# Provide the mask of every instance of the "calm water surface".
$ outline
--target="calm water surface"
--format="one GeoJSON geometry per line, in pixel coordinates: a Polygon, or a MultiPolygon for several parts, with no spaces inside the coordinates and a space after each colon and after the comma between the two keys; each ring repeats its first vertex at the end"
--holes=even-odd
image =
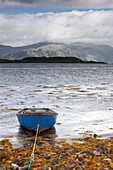
{"type": "Polygon", "coordinates": [[[91,134],[96,133],[104,137],[113,136],[113,65],[107,64],[26,64],[18,63],[16,64],[0,64],[0,139],[13,136],[12,140],[16,145],[23,134],[25,134],[24,130],[20,128],[16,115],[18,109],[22,109],[25,107],[30,107],[34,106],[39,107],[47,107],[59,113],[57,120],[57,123],[53,129],[46,133],[55,133],[59,136],[55,139],[63,138],[67,138],[69,140],[72,138],[83,137],[83,133],[87,133],[90,132],[91,134]]]}

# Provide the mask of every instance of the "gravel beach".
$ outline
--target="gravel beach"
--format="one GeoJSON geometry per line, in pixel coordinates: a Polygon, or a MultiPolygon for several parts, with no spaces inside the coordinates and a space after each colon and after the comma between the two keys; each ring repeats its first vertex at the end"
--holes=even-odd
{"type": "MultiPolygon", "coordinates": [[[[87,169],[91,170],[101,169],[105,170],[113,168],[113,139],[112,137],[107,139],[100,139],[92,137],[85,137],[82,139],[72,139],[72,143],[68,143],[65,138],[55,142],[55,145],[52,145],[47,142],[40,146],[37,143],[35,150],[34,158],[31,162],[31,169],[36,170],[70,170],[68,169],[75,170],[80,170],[87,169]]],[[[5,140],[0,141],[0,162],[1,170],[4,168],[7,169],[14,169],[14,165],[17,165],[21,170],[24,169],[28,169],[29,163],[30,165],[30,160],[33,147],[33,142],[30,146],[15,148],[13,148],[11,142],[7,139],[3,139],[5,140]]]]}

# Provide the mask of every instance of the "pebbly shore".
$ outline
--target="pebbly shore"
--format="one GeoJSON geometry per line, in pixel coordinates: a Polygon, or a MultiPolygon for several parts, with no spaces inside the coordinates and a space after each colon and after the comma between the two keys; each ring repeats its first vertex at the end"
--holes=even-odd
{"type": "MultiPolygon", "coordinates": [[[[58,141],[56,141],[54,145],[50,144],[51,143],[46,142],[40,146],[37,143],[35,150],[34,159],[32,159],[30,169],[35,170],[88,170],[106,170],[113,169],[113,137],[112,137],[105,139],[100,139],[92,137],[85,137],[81,139],[72,139],[72,143],[68,143],[65,138],[58,141]]],[[[0,170],[4,170],[6,169],[8,170],[16,168],[22,170],[28,169],[30,162],[31,155],[33,148],[33,143],[28,146],[24,147],[14,148],[12,145],[11,141],[8,139],[3,139],[0,143],[0,170]]]]}

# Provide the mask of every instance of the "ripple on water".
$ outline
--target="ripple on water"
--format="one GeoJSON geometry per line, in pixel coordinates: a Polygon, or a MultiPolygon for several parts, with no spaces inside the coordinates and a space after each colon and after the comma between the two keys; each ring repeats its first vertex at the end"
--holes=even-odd
{"type": "MultiPolygon", "coordinates": [[[[47,65],[18,64],[18,68],[8,66],[7,71],[1,68],[0,74],[0,131],[0,138],[5,135],[14,136],[13,141],[18,141],[18,135],[20,138],[23,132],[21,128],[21,130],[17,119],[16,114],[22,108],[35,106],[38,107],[47,107],[52,109],[59,113],[55,127],[57,136],[56,135],[55,139],[64,138],[75,138],[83,135],[87,131],[91,130],[93,135],[93,132],[103,136],[110,136],[104,134],[108,134],[112,135],[113,126],[111,121],[113,118],[113,68],[109,65],[101,65],[101,69],[99,65],[79,65],[55,64],[53,68],[53,64],[47,65]],[[100,74],[102,70],[104,74],[100,74]],[[6,75],[5,79],[1,79],[6,75]],[[11,73],[15,72],[15,74],[11,73]]],[[[6,67],[6,65],[3,66],[6,67]]]]}

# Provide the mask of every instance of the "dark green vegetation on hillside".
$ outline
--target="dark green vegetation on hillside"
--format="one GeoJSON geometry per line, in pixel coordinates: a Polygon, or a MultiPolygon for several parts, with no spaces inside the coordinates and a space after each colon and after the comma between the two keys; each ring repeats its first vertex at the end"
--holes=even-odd
{"type": "Polygon", "coordinates": [[[43,57],[29,57],[19,60],[12,60],[0,59],[0,63],[99,63],[101,62],[89,61],[82,61],[82,60],[75,57],[49,57],[51,58],[43,57]]]}

